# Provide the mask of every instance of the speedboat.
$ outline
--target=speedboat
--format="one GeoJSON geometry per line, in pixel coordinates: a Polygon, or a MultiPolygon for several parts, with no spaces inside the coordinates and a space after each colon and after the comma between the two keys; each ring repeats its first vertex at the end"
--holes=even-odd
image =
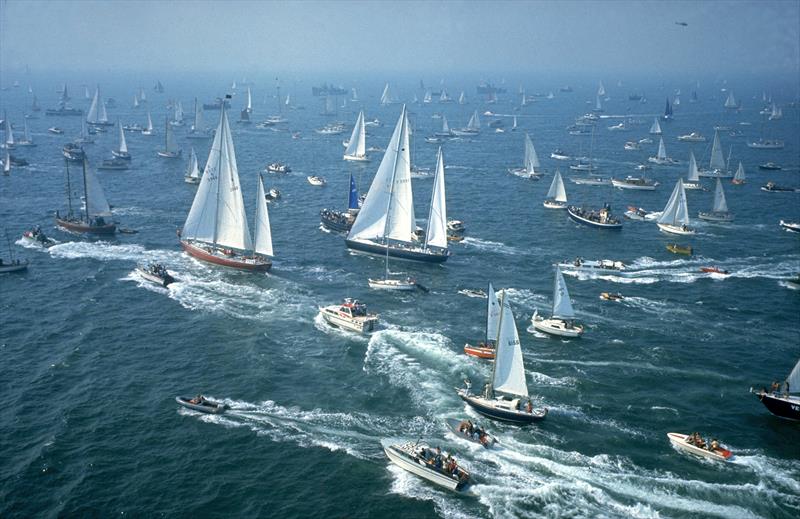
{"type": "Polygon", "coordinates": [[[579,257],[572,261],[565,261],[557,264],[557,267],[565,271],[578,271],[598,273],[612,273],[624,276],[630,273],[626,271],[627,267],[623,262],[619,261],[605,259],[597,260],[586,260],[579,257]]]}
{"type": "Polygon", "coordinates": [[[326,181],[323,177],[317,176],[312,176],[307,176],[307,180],[311,185],[316,186],[322,186],[326,185],[326,181]]]}
{"type": "Polygon", "coordinates": [[[653,220],[658,218],[662,213],[662,212],[647,211],[642,208],[634,206],[628,206],[628,210],[624,214],[625,217],[632,220],[647,221],[653,220]]]}
{"type": "Polygon", "coordinates": [[[720,267],[715,266],[711,266],[709,267],[702,267],[701,266],[700,271],[704,273],[721,274],[725,274],[725,275],[729,274],[729,271],[718,268],[720,267]]]}
{"type": "Polygon", "coordinates": [[[484,290],[480,289],[461,289],[457,291],[459,294],[464,295],[468,297],[479,298],[486,298],[487,294],[484,290]]]}
{"type": "Polygon", "coordinates": [[[800,222],[791,222],[780,220],[779,225],[781,228],[789,232],[800,233],[800,222]]]}
{"type": "Polygon", "coordinates": [[[208,399],[199,394],[196,398],[184,397],[176,397],[176,401],[179,405],[197,411],[210,414],[222,414],[225,410],[230,409],[228,405],[208,399]]]}
{"type": "Polygon", "coordinates": [[[762,170],[781,170],[782,168],[781,166],[773,162],[768,162],[757,166],[762,170]]]}
{"type": "Polygon", "coordinates": [[[593,176],[589,177],[570,177],[571,181],[576,184],[581,185],[600,186],[611,185],[611,180],[607,178],[599,176],[593,176]]]}
{"type": "Polygon", "coordinates": [[[417,289],[417,284],[415,279],[408,277],[404,279],[390,279],[392,278],[378,279],[368,278],[368,284],[370,288],[382,290],[407,291],[411,291],[417,289]]]}
{"type": "Polygon", "coordinates": [[[448,219],[446,225],[448,231],[455,233],[460,233],[465,231],[465,226],[463,222],[459,220],[453,219],[448,219]]]}
{"type": "Polygon", "coordinates": [[[265,194],[265,198],[268,202],[276,200],[280,198],[281,194],[279,190],[275,188],[270,188],[265,194]]]}
{"type": "Polygon", "coordinates": [[[639,143],[633,141],[629,141],[624,144],[624,149],[630,151],[635,151],[640,149],[641,148],[639,144],[639,143]]]}
{"type": "Polygon", "coordinates": [[[641,177],[628,176],[624,179],[620,180],[612,178],[611,181],[613,186],[619,189],[638,190],[643,190],[654,191],[659,184],[657,181],[641,177]]]}
{"type": "Polygon", "coordinates": [[[609,126],[607,129],[610,131],[627,131],[627,127],[625,126],[624,122],[618,123],[620,124],[609,126]]]}
{"type": "Polygon", "coordinates": [[[776,139],[760,139],[757,141],[748,142],[747,145],[749,148],[756,149],[783,149],[785,145],[784,141],[776,139]]]}
{"type": "Polygon", "coordinates": [[[22,236],[22,239],[25,243],[45,248],[51,247],[59,243],[55,240],[46,236],[38,225],[31,230],[25,231],[22,236]]]}
{"type": "Polygon", "coordinates": [[[675,254],[689,255],[690,257],[693,253],[693,248],[690,246],[683,246],[676,244],[668,244],[666,247],[667,250],[675,254]]]}
{"type": "Polygon", "coordinates": [[[360,333],[372,331],[379,318],[378,314],[368,314],[366,305],[354,299],[346,298],[342,304],[332,305],[324,307],[320,307],[320,313],[324,320],[330,325],[338,328],[342,328],[360,333]]]}
{"type": "Polygon", "coordinates": [[[59,128],[54,126],[55,127],[52,127],[48,128],[48,132],[59,135],[64,133],[63,129],[59,128]]]}
{"type": "Polygon", "coordinates": [[[162,264],[156,263],[149,263],[148,265],[137,267],[136,271],[142,278],[167,288],[168,285],[177,281],[167,270],[162,264]]]}
{"type": "Polygon", "coordinates": [[[600,299],[610,301],[620,301],[624,299],[623,295],[619,293],[615,293],[603,292],[600,295],[600,299]]]}
{"type": "Polygon", "coordinates": [[[690,134],[682,135],[677,137],[678,141],[689,142],[705,142],[706,138],[697,132],[691,132],[690,134]]]}
{"type": "Polygon", "coordinates": [[[496,349],[490,342],[489,344],[481,342],[476,345],[472,345],[468,343],[464,345],[464,350],[465,354],[474,357],[482,359],[494,359],[496,354],[496,349]]]}
{"type": "Polygon", "coordinates": [[[390,444],[384,445],[384,451],[392,462],[401,468],[433,483],[453,491],[460,491],[470,482],[470,473],[456,463],[455,459],[439,449],[434,449],[423,443],[409,441],[401,444],[390,444]]]}
{"type": "Polygon", "coordinates": [[[772,192],[794,192],[798,189],[779,186],[772,182],[766,182],[768,183],[761,187],[761,191],[772,192]]]}
{"type": "Polygon", "coordinates": [[[497,440],[486,432],[483,428],[475,425],[468,419],[462,420],[451,418],[446,418],[445,422],[448,428],[458,437],[481,445],[486,448],[491,447],[497,440]]]}
{"type": "Polygon", "coordinates": [[[293,170],[287,165],[279,162],[274,162],[276,163],[271,163],[266,166],[265,171],[269,173],[289,173],[293,170]]]}
{"type": "Polygon", "coordinates": [[[571,157],[568,155],[563,151],[559,149],[555,149],[550,155],[551,158],[557,160],[571,160],[571,157]]]}
{"type": "Polygon", "coordinates": [[[700,435],[688,435],[680,433],[670,432],[667,435],[671,444],[680,450],[703,457],[719,461],[727,461],[731,459],[732,453],[720,445],[715,439],[705,443],[701,438],[699,444],[695,439],[700,435]]]}

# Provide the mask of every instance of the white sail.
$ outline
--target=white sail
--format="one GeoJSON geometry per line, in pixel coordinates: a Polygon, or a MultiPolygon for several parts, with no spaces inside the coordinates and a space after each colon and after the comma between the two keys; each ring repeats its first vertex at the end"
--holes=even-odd
{"type": "Polygon", "coordinates": [[[252,250],[252,243],[245,212],[239,179],[234,147],[225,107],[222,106],[220,120],[200,184],[182,231],[182,237],[241,250],[252,250]]]}
{"type": "Polygon", "coordinates": [[[536,151],[531,139],[526,132],[525,145],[525,151],[524,162],[527,174],[535,175],[540,168],[541,170],[541,165],[536,151]]]}
{"type": "Polygon", "coordinates": [[[10,173],[11,167],[11,163],[10,154],[7,149],[6,151],[5,158],[3,162],[3,170],[4,174],[8,175],[10,173]]]}
{"type": "Polygon", "coordinates": [[[146,102],[146,94],[143,88],[141,87],[140,86],[139,93],[139,98],[141,102],[146,102]]]}
{"type": "Polygon", "coordinates": [[[736,101],[732,89],[728,94],[727,98],[724,104],[725,108],[737,108],[738,106],[736,101]]]}
{"type": "Polygon", "coordinates": [[[474,130],[476,130],[480,129],[481,124],[480,123],[480,119],[477,110],[475,110],[468,123],[467,128],[474,130]]]}
{"type": "Polygon", "coordinates": [[[486,341],[496,341],[498,334],[498,330],[501,308],[495,292],[491,283],[489,283],[487,294],[487,313],[486,336],[486,341]]]}
{"type": "Polygon", "coordinates": [[[391,100],[389,88],[389,84],[387,83],[386,83],[380,99],[380,104],[384,106],[390,104],[391,100]]]}
{"type": "Polygon", "coordinates": [[[200,179],[200,173],[197,156],[195,151],[192,146],[190,157],[189,166],[187,170],[186,177],[200,179]]]}
{"type": "Polygon", "coordinates": [[[714,140],[713,142],[711,154],[710,165],[710,170],[725,170],[726,166],[720,142],[719,132],[715,130],[714,140]]]}
{"type": "Polygon", "coordinates": [[[699,182],[699,172],[695,157],[692,150],[690,153],[689,168],[688,172],[687,181],[692,182],[699,182]]]}
{"type": "Polygon", "coordinates": [[[449,134],[450,132],[450,128],[447,119],[445,115],[442,115],[442,133],[449,134]]]}
{"type": "Polygon", "coordinates": [[[133,102],[133,106],[134,108],[138,108],[139,106],[139,100],[138,95],[134,95],[133,102]]]}
{"type": "Polygon", "coordinates": [[[447,94],[446,89],[442,88],[440,95],[439,101],[442,102],[446,102],[450,101],[449,95],[447,94]]]}
{"type": "Polygon", "coordinates": [[[150,112],[148,109],[147,118],[147,123],[146,130],[149,132],[153,132],[154,128],[150,112]]]}
{"type": "Polygon", "coordinates": [[[359,158],[363,158],[366,154],[366,135],[365,130],[364,115],[363,111],[360,111],[355,125],[346,149],[344,155],[359,158]]]}
{"type": "MultiPolygon", "coordinates": [[[[84,86],[84,95],[85,99],[89,100],[91,96],[89,91],[88,86],[84,86]]],[[[66,85],[65,83],[63,92],[65,97],[68,99],[66,92],[66,85]]]]}
{"type": "Polygon", "coordinates": [[[800,359],[787,377],[786,381],[789,385],[789,390],[793,393],[797,393],[800,388],[800,359]]]}
{"type": "Polygon", "coordinates": [[[733,179],[734,180],[738,182],[744,182],[746,178],[745,173],[745,171],[742,162],[740,161],[736,172],[733,179]]]}
{"type": "Polygon", "coordinates": [[[606,95],[606,92],[602,82],[600,80],[598,89],[597,94],[598,97],[602,97],[606,95]]]}
{"type": "Polygon", "coordinates": [[[461,91],[460,96],[459,94],[458,104],[461,105],[465,105],[466,103],[466,97],[464,91],[461,91]]]}
{"type": "Polygon", "coordinates": [[[5,143],[7,147],[11,147],[14,145],[15,141],[11,124],[9,119],[7,115],[4,110],[4,123],[5,139],[5,143]]]}
{"type": "Polygon", "coordinates": [[[358,102],[359,100],[357,90],[354,86],[352,89],[351,87],[351,101],[354,102],[358,102]]]}
{"type": "Polygon", "coordinates": [[[406,242],[410,241],[415,225],[413,221],[413,197],[411,189],[410,160],[408,125],[405,106],[404,106],[389,144],[362,206],[347,238],[375,240],[387,237],[406,242]]]}
{"type": "Polygon", "coordinates": [[[600,96],[598,95],[596,98],[595,111],[603,111],[602,101],[600,96]]]}
{"type": "Polygon", "coordinates": [[[552,199],[559,202],[566,203],[567,199],[565,188],[562,177],[559,170],[557,170],[554,177],[547,194],[547,199],[552,199]]]}
{"type": "Polygon", "coordinates": [[[100,98],[98,107],[99,113],[97,118],[99,123],[108,123],[108,116],[105,101],[101,98],[100,98]]]}
{"type": "Polygon", "coordinates": [[[661,216],[658,218],[658,223],[676,226],[689,224],[689,220],[688,205],[682,180],[679,179],[661,216]]]}
{"type": "Polygon", "coordinates": [[[657,157],[660,160],[666,160],[667,158],[666,150],[664,141],[662,136],[660,139],[657,157]]]}
{"type": "MultiPolygon", "coordinates": [[[[247,90],[247,97],[245,109],[248,113],[252,113],[252,99],[250,87],[248,85],[247,90]]],[[[279,105],[280,103],[280,99],[278,99],[279,105]]]]}
{"type": "Polygon", "coordinates": [[[128,154],[128,149],[124,132],[120,121],[118,121],[119,139],[119,146],[118,151],[122,154],[128,154]]]}
{"type": "Polygon", "coordinates": [[[88,216],[93,217],[101,216],[104,217],[111,217],[111,212],[110,207],[99,182],[96,177],[86,163],[85,166],[86,200],[86,212],[88,216]]]}
{"type": "Polygon", "coordinates": [[[174,118],[174,122],[177,123],[181,124],[183,123],[183,119],[184,113],[181,101],[177,101],[176,106],[175,104],[174,118]]]}
{"type": "Polygon", "coordinates": [[[512,129],[516,129],[518,126],[517,121],[517,117],[515,116],[514,115],[513,120],[512,129]]]}
{"type": "Polygon", "coordinates": [[[95,124],[99,122],[98,113],[99,115],[99,106],[101,103],[99,96],[99,87],[97,87],[89,109],[87,113],[86,121],[89,123],[93,123],[95,124]]]}
{"type": "Polygon", "coordinates": [[[201,133],[205,132],[205,126],[203,117],[203,113],[202,104],[198,102],[197,98],[195,98],[195,110],[194,123],[192,129],[193,132],[197,133],[201,133]]]}
{"type": "Polygon", "coordinates": [[[165,152],[176,152],[177,148],[172,128],[168,121],[165,130],[165,152]]]}
{"type": "Polygon", "coordinates": [[[88,128],[87,123],[85,119],[82,119],[81,122],[80,141],[86,142],[89,138],[88,128]]]}
{"type": "Polygon", "coordinates": [[[654,118],[654,122],[651,126],[649,133],[655,135],[660,135],[662,134],[662,130],[660,126],[660,124],[657,118],[654,118]]]}
{"type": "Polygon", "coordinates": [[[496,346],[496,355],[493,372],[492,387],[496,391],[527,398],[528,392],[525,377],[523,360],[519,337],[507,293],[505,291],[500,301],[501,309],[496,346]]]}
{"type": "Polygon", "coordinates": [[[560,269],[558,266],[556,266],[553,295],[552,317],[568,320],[574,319],[575,315],[565,281],[560,269]]]}
{"type": "Polygon", "coordinates": [[[716,186],[715,190],[714,199],[713,212],[726,213],[728,212],[728,208],[724,191],[722,184],[719,178],[717,178],[716,186]]]}
{"type": "Polygon", "coordinates": [[[273,249],[270,224],[262,177],[259,174],[256,206],[255,219],[254,252],[258,254],[269,256],[273,256],[273,249]]]}
{"type": "Polygon", "coordinates": [[[430,89],[427,89],[425,93],[423,99],[423,103],[425,103],[427,104],[432,102],[432,95],[430,89]]]}
{"type": "Polygon", "coordinates": [[[426,231],[426,246],[432,246],[447,249],[447,230],[446,225],[447,221],[446,208],[445,179],[445,172],[442,149],[439,147],[437,158],[437,163],[433,187],[432,196],[426,231]]]}

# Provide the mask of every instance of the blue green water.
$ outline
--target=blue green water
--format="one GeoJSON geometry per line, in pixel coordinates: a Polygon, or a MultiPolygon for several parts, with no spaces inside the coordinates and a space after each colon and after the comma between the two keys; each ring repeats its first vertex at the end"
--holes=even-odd
{"type": "MultiPolygon", "coordinates": [[[[463,83],[471,104],[412,106],[412,121],[420,138],[440,126],[432,112],[445,112],[452,127],[464,126],[472,110],[518,115],[520,132],[495,133],[485,127],[478,137],[445,143],[448,215],[465,221],[467,239],[452,246],[452,257],[442,266],[394,262],[391,271],[412,274],[432,292],[401,295],[369,291],[365,280],[382,274],[384,259],[348,253],[341,236],[319,230],[319,209],[346,205],[349,171],[366,191],[382,154],[365,166],[341,161],[343,136],[321,137],[312,131],[328,122],[307,81],[286,89],[305,110],[288,111],[289,127],[303,137],[238,124],[232,129],[248,215],[252,215],[257,175],[269,161],[287,161],[295,171],[287,176],[264,175],[266,187],[278,187],[283,199],[269,205],[276,259],[267,275],[238,273],[198,263],[181,253],[174,231],[183,224],[196,188],[182,181],[191,144],[204,164],[210,143],[185,140],[186,127],[175,131],[185,159],[173,162],[155,157],[163,138],[127,134],[132,170],[97,173],[119,223],[140,233],[90,241],[53,229],[53,211],[66,208],[61,146],[78,135],[80,118],[40,117],[27,121],[38,147],[14,150],[32,164],[0,178],[0,221],[14,241],[35,223],[62,243],[46,251],[14,245],[16,254],[32,261],[28,273],[0,277],[0,389],[0,517],[129,516],[420,517],[699,517],[796,517],[800,512],[800,428],[771,415],[747,390],[786,376],[800,355],[800,294],[784,281],[800,272],[800,238],[778,229],[778,219],[800,220],[800,194],[765,193],[758,188],[767,181],[800,186],[800,119],[797,107],[784,106],[784,119],[769,124],[769,132],[787,142],[784,150],[750,150],[744,143],[760,134],[760,84],[736,87],[745,109],[723,116],[719,85],[704,85],[697,104],[689,104],[687,84],[674,122],[662,124],[668,154],[683,163],[649,171],[661,184],[655,192],[623,192],[565,182],[570,202],[598,206],[608,201],[619,215],[628,204],[661,211],[677,178],[685,174],[689,147],[675,138],[694,130],[712,138],[714,125],[724,120],[744,136],[721,135],[725,154],[744,164],[749,179],[743,187],[724,182],[734,223],[720,226],[693,221],[699,234],[683,240],[663,236],[652,223],[626,221],[622,232],[610,233],[579,226],[541,204],[557,166],[568,179],[567,164],[548,158],[553,149],[588,154],[590,138],[567,135],[566,126],[593,106],[595,81],[587,77],[575,90],[515,111],[513,97],[492,106],[476,99],[472,81],[463,83]],[[490,364],[464,356],[462,346],[483,336],[484,301],[456,293],[461,288],[483,288],[489,280],[509,295],[520,332],[530,393],[551,411],[546,420],[527,429],[480,420],[499,438],[501,448],[486,451],[447,434],[443,418],[473,416],[452,390],[467,376],[477,383],[490,373],[490,364]],[[567,276],[571,299],[587,331],[581,340],[561,341],[525,331],[534,310],[549,311],[553,262],[576,257],[619,259],[644,272],[636,278],[567,276]],[[389,464],[380,442],[389,439],[421,439],[452,451],[477,479],[465,496],[439,489],[389,464]],[[382,316],[380,329],[367,338],[331,329],[320,320],[317,308],[345,297],[359,297],[382,316]],[[665,433],[695,431],[720,438],[737,456],[725,465],[693,459],[670,448],[665,433]],[[506,173],[522,162],[524,131],[529,131],[548,175],[538,183],[506,173]],[[200,393],[227,402],[233,409],[220,417],[178,409],[175,395],[200,393]],[[134,274],[136,265],[161,260],[181,280],[166,289],[150,285],[134,274]],[[695,246],[695,257],[672,256],[664,247],[674,240],[695,246]],[[627,299],[613,304],[598,299],[601,291],[621,292],[627,299]],[[782,172],[763,172],[756,168],[767,159],[784,165],[782,172]],[[728,275],[702,274],[699,269],[712,264],[731,271],[728,275]],[[306,183],[310,173],[327,177],[324,189],[306,183]],[[52,124],[64,128],[64,136],[46,132],[52,124]]],[[[605,113],[634,117],[631,132],[606,131],[617,119],[599,122],[592,150],[604,175],[624,176],[656,152],[657,142],[634,152],[622,150],[624,141],[644,138],[668,91],[646,83],[647,105],[627,101],[628,87],[611,87],[605,113]]],[[[180,98],[189,118],[194,95],[209,103],[227,84],[218,78],[218,89],[163,79],[167,93],[146,92],[156,125],[163,120],[167,98],[180,98]]],[[[386,146],[401,107],[378,107],[382,81],[361,81],[359,91],[368,118],[379,117],[385,126],[368,130],[367,146],[386,146]]],[[[108,111],[112,119],[145,124],[146,110],[129,106],[139,81],[102,85],[119,106],[108,111]]],[[[2,91],[2,106],[20,133],[29,95],[23,88],[2,91]]],[[[255,121],[275,112],[271,81],[254,87],[255,121]]],[[[92,165],[107,157],[118,139],[111,130],[86,147],[92,165]]],[[[427,215],[432,177],[414,178],[416,215],[427,215]]],[[[56,105],[59,77],[33,84],[42,108],[56,105]]],[[[711,209],[713,183],[704,179],[709,192],[688,191],[690,214],[711,209]]],[[[437,148],[416,139],[415,163],[432,168],[437,148]]],[[[348,103],[337,118],[352,124],[362,103],[348,103]]],[[[710,143],[692,145],[700,165],[708,163],[710,143]]],[[[69,84],[75,106],[87,107],[77,80],[69,84]]],[[[219,112],[208,112],[205,121],[214,126],[219,112]]],[[[231,120],[243,103],[240,87],[231,120]]]]}

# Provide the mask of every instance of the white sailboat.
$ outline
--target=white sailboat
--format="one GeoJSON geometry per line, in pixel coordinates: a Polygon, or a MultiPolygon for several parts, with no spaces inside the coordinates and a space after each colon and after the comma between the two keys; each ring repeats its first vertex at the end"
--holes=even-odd
{"type": "Polygon", "coordinates": [[[464,91],[461,91],[461,92],[458,99],[458,103],[459,105],[463,105],[467,104],[466,96],[464,91]]]}
{"type": "Polygon", "coordinates": [[[202,178],[181,234],[181,245],[188,254],[200,260],[228,267],[250,271],[265,271],[271,268],[273,252],[269,219],[262,178],[258,179],[254,236],[250,235],[239,179],[234,147],[226,110],[223,104],[220,120],[202,178]]]}
{"type": "Polygon", "coordinates": [[[181,156],[181,150],[177,148],[171,124],[167,116],[165,119],[165,149],[157,151],[157,155],[164,158],[177,158],[181,156]]]}
{"type": "Polygon", "coordinates": [[[184,111],[182,105],[182,101],[178,100],[175,105],[174,110],[174,116],[172,121],[169,122],[171,126],[184,126],[184,111]]]}
{"type": "Polygon", "coordinates": [[[349,161],[355,161],[366,162],[370,160],[366,154],[366,135],[363,109],[359,114],[346,148],[343,159],[349,161]]]}
{"type": "Polygon", "coordinates": [[[732,181],[733,184],[738,185],[744,184],[746,180],[745,171],[742,162],[740,161],[736,172],[732,181]]]}
{"type": "Polygon", "coordinates": [[[584,331],[584,326],[574,323],[575,315],[565,281],[560,269],[557,265],[555,269],[552,310],[551,316],[548,320],[538,315],[538,310],[535,310],[531,320],[532,326],[537,330],[552,335],[567,337],[578,337],[582,335],[584,331]]]}
{"type": "Polygon", "coordinates": [[[16,147],[32,147],[36,146],[31,137],[27,122],[27,118],[23,120],[23,134],[22,139],[18,139],[15,144],[16,147]]]}
{"type": "Polygon", "coordinates": [[[658,118],[654,118],[654,121],[650,128],[649,133],[652,135],[662,135],[662,130],[659,123],[658,118]]]}
{"type": "Polygon", "coordinates": [[[563,180],[559,170],[556,170],[553,180],[543,204],[545,208],[554,209],[566,209],[567,205],[567,197],[563,180]]]}
{"type": "Polygon", "coordinates": [[[711,212],[699,212],[698,217],[703,220],[721,223],[730,222],[734,219],[733,214],[729,212],[725,195],[721,180],[717,177],[715,190],[713,207],[711,212]]]}
{"type": "Polygon", "coordinates": [[[602,82],[602,81],[603,80],[599,81],[599,85],[597,93],[598,98],[599,97],[605,97],[606,95],[606,91],[602,82]]]}
{"type": "Polygon", "coordinates": [[[455,129],[451,130],[453,135],[460,136],[473,136],[479,134],[481,124],[480,123],[480,119],[477,110],[475,110],[470,118],[466,127],[459,129],[455,129]]]}
{"type": "Polygon", "coordinates": [[[147,123],[146,127],[142,130],[142,135],[149,136],[155,135],[154,128],[150,112],[148,109],[147,118],[147,123]]]}
{"type": "Polygon", "coordinates": [[[206,139],[211,136],[206,127],[204,120],[204,114],[202,105],[196,97],[194,100],[194,120],[186,137],[195,140],[206,139]]]}
{"type": "Polygon", "coordinates": [[[6,149],[13,149],[15,145],[15,140],[11,123],[8,117],[6,112],[4,110],[3,120],[3,124],[5,136],[4,144],[2,147],[6,149]]]}
{"type": "Polygon", "coordinates": [[[10,175],[11,167],[11,163],[10,154],[7,149],[6,151],[5,158],[4,157],[3,164],[3,173],[6,177],[10,175]]]}
{"type": "Polygon", "coordinates": [[[513,168],[508,171],[513,174],[525,178],[537,180],[541,177],[541,164],[539,160],[538,155],[528,133],[525,134],[524,155],[524,165],[520,168],[513,168]]]}
{"type": "Polygon", "coordinates": [[[499,301],[500,307],[500,315],[497,327],[496,343],[497,347],[491,378],[484,387],[483,393],[479,395],[472,394],[469,383],[465,389],[457,389],[458,396],[479,413],[490,418],[520,425],[525,425],[544,418],[548,409],[534,409],[531,403],[527,386],[523,359],[519,337],[507,292],[504,291],[499,301]]]}
{"type": "Polygon", "coordinates": [[[501,308],[497,297],[491,282],[489,282],[487,292],[486,332],[483,341],[476,345],[465,344],[464,348],[465,354],[478,358],[489,359],[494,359],[497,334],[501,308]]]}
{"type": "Polygon", "coordinates": [[[664,142],[663,137],[661,137],[659,142],[659,146],[657,154],[655,157],[649,157],[647,161],[660,165],[673,164],[677,164],[677,161],[667,156],[666,149],[664,142]]]}
{"type": "Polygon", "coordinates": [[[199,184],[201,180],[201,173],[199,169],[198,160],[194,149],[192,146],[191,151],[189,165],[187,169],[186,173],[184,177],[186,183],[195,184],[199,184]]]}
{"type": "Polygon", "coordinates": [[[88,124],[98,126],[108,126],[112,124],[108,122],[108,118],[105,104],[100,94],[99,86],[97,86],[86,118],[88,124]]]}
{"type": "Polygon", "coordinates": [[[698,175],[702,177],[719,178],[730,178],[731,174],[728,170],[726,162],[724,158],[719,135],[719,131],[715,130],[714,137],[709,165],[709,169],[700,171],[698,175]]]}
{"type": "Polygon", "coordinates": [[[687,178],[683,183],[684,189],[698,190],[702,190],[703,188],[700,182],[699,175],[698,167],[696,161],[693,151],[690,150],[689,168],[687,178]]]}
{"type": "Polygon", "coordinates": [[[690,221],[689,216],[688,205],[682,179],[678,179],[675,187],[662,214],[657,220],[657,224],[660,230],[667,233],[679,235],[692,235],[696,233],[689,225],[690,221]]]}
{"type": "Polygon", "coordinates": [[[772,106],[770,114],[768,118],[770,120],[775,120],[782,119],[783,116],[781,108],[776,105],[778,104],[772,103],[772,106]]]}
{"type": "Polygon", "coordinates": [[[131,160],[131,156],[128,150],[126,139],[123,128],[120,121],[118,121],[119,139],[119,145],[117,149],[112,151],[113,156],[119,159],[127,160],[131,160]]]}
{"type": "Polygon", "coordinates": [[[738,109],[739,105],[736,100],[734,96],[733,92],[732,90],[728,92],[728,95],[724,104],[725,109],[738,109]]]}
{"type": "Polygon", "coordinates": [[[381,96],[380,101],[381,106],[386,106],[392,104],[395,102],[390,92],[389,83],[386,83],[381,96]]]}
{"type": "MultiPolygon", "coordinates": [[[[440,241],[438,235],[427,238],[421,245],[415,234],[416,225],[411,184],[411,171],[409,129],[406,108],[404,106],[389,144],[360,211],[346,239],[347,247],[358,251],[382,255],[387,253],[391,256],[410,260],[430,262],[444,262],[449,256],[446,239],[440,241]]],[[[443,209],[431,212],[431,220],[442,220],[427,223],[435,229],[446,228],[446,216],[443,209]]],[[[444,200],[444,179],[442,174],[441,181],[441,196],[444,200]]],[[[439,184],[437,180],[433,194],[437,194],[439,184]]]]}

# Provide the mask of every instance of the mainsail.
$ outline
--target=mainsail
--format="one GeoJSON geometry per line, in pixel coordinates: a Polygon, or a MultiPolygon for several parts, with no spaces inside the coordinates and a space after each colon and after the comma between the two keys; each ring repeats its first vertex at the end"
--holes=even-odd
{"type": "Polygon", "coordinates": [[[713,212],[718,213],[728,213],[728,208],[725,195],[722,184],[719,178],[717,178],[715,190],[714,199],[713,212]]]}
{"type": "Polygon", "coordinates": [[[203,113],[202,104],[198,102],[196,97],[194,101],[195,108],[194,125],[193,123],[192,131],[195,133],[202,133],[206,131],[205,126],[203,118],[203,113]]]}
{"type": "Polygon", "coordinates": [[[537,153],[528,133],[526,133],[525,140],[525,146],[524,163],[527,175],[536,175],[541,166],[537,153]]]}
{"type": "Polygon", "coordinates": [[[715,132],[714,139],[712,147],[710,163],[710,170],[718,170],[722,171],[726,169],[726,165],[721,146],[720,142],[719,133],[716,129],[715,132]]]}
{"type": "Polygon", "coordinates": [[[165,134],[165,151],[169,153],[175,153],[177,149],[172,127],[167,119],[166,123],[165,134]]]}
{"type": "Polygon", "coordinates": [[[197,179],[200,179],[201,176],[198,164],[198,160],[194,149],[192,146],[190,157],[189,166],[187,170],[186,177],[197,179]]]}
{"type": "Polygon", "coordinates": [[[128,154],[128,149],[124,132],[120,121],[118,121],[119,137],[119,146],[118,150],[120,154],[128,154]]]}
{"type": "Polygon", "coordinates": [[[559,170],[557,170],[554,177],[546,197],[548,199],[552,199],[559,202],[566,203],[567,199],[565,188],[562,177],[559,170]]]}
{"type": "Polygon", "coordinates": [[[790,373],[786,379],[786,383],[789,384],[789,392],[793,393],[797,393],[800,388],[800,359],[790,373]]]}
{"type": "Polygon", "coordinates": [[[651,126],[649,132],[650,134],[655,135],[661,135],[662,133],[662,128],[661,130],[660,124],[657,118],[654,118],[654,122],[651,126]]]}
{"type": "Polygon", "coordinates": [[[384,106],[390,104],[391,104],[392,100],[390,96],[389,85],[390,84],[386,83],[380,99],[380,104],[384,106]]]}
{"type": "Polygon", "coordinates": [[[84,159],[84,174],[86,197],[86,212],[89,217],[111,217],[111,212],[110,207],[102,188],[94,173],[90,170],[86,161],[84,159]]]}
{"type": "Polygon", "coordinates": [[[240,250],[252,250],[252,241],[248,227],[240,185],[234,147],[226,111],[223,104],[220,120],[200,184],[182,231],[182,237],[240,250]]]}
{"type": "Polygon", "coordinates": [[[665,107],[664,118],[667,119],[671,118],[673,115],[673,109],[669,99],[667,97],[665,107]]]}
{"type": "Polygon", "coordinates": [[[664,142],[663,138],[664,137],[660,138],[659,147],[657,155],[658,160],[666,160],[667,156],[664,142]]]}
{"type": "Polygon", "coordinates": [[[425,239],[426,247],[430,246],[442,248],[447,248],[447,231],[446,224],[447,220],[446,211],[446,204],[443,153],[440,146],[437,156],[437,162],[430,208],[425,239]]]}
{"type": "Polygon", "coordinates": [[[480,129],[480,119],[477,110],[475,110],[469,121],[467,125],[467,128],[471,129],[476,131],[480,129]]]}
{"type": "Polygon", "coordinates": [[[345,156],[348,156],[356,158],[364,158],[366,155],[366,136],[364,119],[364,115],[363,111],[360,111],[345,152],[345,156]]]}
{"type": "Polygon", "coordinates": [[[570,320],[574,319],[575,315],[564,278],[559,267],[556,266],[553,295],[552,317],[561,319],[570,320]]]}
{"type": "Polygon", "coordinates": [[[724,104],[724,107],[729,109],[738,108],[738,105],[733,93],[732,89],[731,91],[728,92],[728,95],[724,104]]]}
{"type": "Polygon", "coordinates": [[[687,181],[692,182],[699,182],[699,172],[696,161],[693,151],[690,151],[689,169],[688,172],[687,181]]]}
{"type": "Polygon", "coordinates": [[[746,180],[745,171],[742,162],[739,162],[738,168],[734,176],[733,180],[737,182],[738,183],[742,183],[746,180]]]}
{"type": "Polygon", "coordinates": [[[444,134],[448,134],[451,132],[447,119],[445,115],[442,115],[442,133],[444,134]]]}
{"type": "Polygon", "coordinates": [[[148,109],[147,118],[147,122],[146,131],[153,133],[154,128],[150,112],[148,109]]]}
{"type": "Polygon", "coordinates": [[[256,205],[255,220],[254,251],[255,253],[268,256],[273,256],[273,249],[268,211],[262,177],[259,174],[256,205]]]}
{"type": "Polygon", "coordinates": [[[679,179],[662,214],[658,219],[658,223],[676,226],[689,224],[689,217],[687,200],[682,180],[679,179]]]}
{"type": "Polygon", "coordinates": [[[102,106],[102,100],[99,93],[99,86],[98,86],[93,97],[89,110],[87,114],[86,121],[91,124],[96,124],[100,122],[99,117],[100,106],[102,106]]]}
{"type": "Polygon", "coordinates": [[[11,148],[15,143],[12,127],[9,118],[4,110],[4,123],[5,139],[5,143],[7,148],[11,148]]]}
{"type": "Polygon", "coordinates": [[[466,103],[466,97],[464,91],[461,91],[461,92],[458,99],[458,104],[461,105],[465,105],[466,103]]]}
{"type": "Polygon", "coordinates": [[[350,177],[350,186],[348,200],[348,210],[359,210],[359,197],[357,188],[354,177],[351,172],[350,177]]]}
{"type": "Polygon", "coordinates": [[[495,391],[522,397],[529,397],[525,377],[523,360],[519,338],[507,292],[504,292],[500,302],[501,308],[496,345],[496,356],[493,369],[492,386],[495,391]]]}

